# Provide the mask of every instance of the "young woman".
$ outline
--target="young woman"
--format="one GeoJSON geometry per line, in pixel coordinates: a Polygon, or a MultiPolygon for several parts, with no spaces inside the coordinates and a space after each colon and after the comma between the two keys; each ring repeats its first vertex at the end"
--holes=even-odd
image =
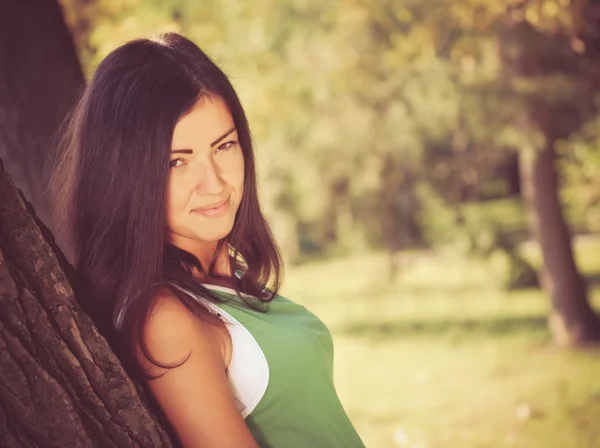
{"type": "Polygon", "coordinates": [[[333,349],[331,336],[324,324],[304,307],[278,295],[282,265],[278,251],[258,203],[252,140],[244,111],[227,77],[195,44],[178,34],[166,34],[160,38],[134,40],[113,51],[99,66],[70,119],[65,148],[52,176],[58,217],[62,219],[64,245],[74,261],[81,285],[83,305],[133,376],[140,378],[183,447],[351,448],[364,446],[340,404],[333,382],[333,349]]]}

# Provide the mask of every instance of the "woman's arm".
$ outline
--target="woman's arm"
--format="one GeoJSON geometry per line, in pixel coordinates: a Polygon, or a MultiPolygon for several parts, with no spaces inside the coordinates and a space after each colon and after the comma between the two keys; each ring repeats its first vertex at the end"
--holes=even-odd
{"type": "Polygon", "coordinates": [[[236,406],[225,371],[224,354],[222,339],[214,326],[193,314],[173,294],[161,293],[152,312],[144,333],[145,341],[149,352],[155,360],[162,364],[177,364],[189,357],[181,366],[171,369],[163,369],[150,364],[137,345],[137,356],[139,364],[152,374],[164,373],[163,377],[147,382],[148,386],[175,430],[185,448],[254,448],[258,447],[236,406]]]}

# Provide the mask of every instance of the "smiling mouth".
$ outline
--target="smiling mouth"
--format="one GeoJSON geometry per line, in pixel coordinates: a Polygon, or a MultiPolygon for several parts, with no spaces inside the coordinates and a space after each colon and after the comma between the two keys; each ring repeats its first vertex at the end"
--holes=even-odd
{"type": "Polygon", "coordinates": [[[194,209],[191,212],[196,213],[206,216],[217,216],[222,214],[229,208],[230,196],[228,198],[221,202],[210,205],[205,207],[194,209]]]}

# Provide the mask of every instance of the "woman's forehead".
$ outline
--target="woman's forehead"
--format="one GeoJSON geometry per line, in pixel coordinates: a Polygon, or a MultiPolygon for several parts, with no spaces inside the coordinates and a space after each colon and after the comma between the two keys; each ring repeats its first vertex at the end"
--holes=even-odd
{"type": "Polygon", "coordinates": [[[211,96],[205,97],[198,101],[192,110],[182,117],[177,123],[174,129],[171,148],[173,149],[184,149],[192,146],[199,147],[205,146],[209,147],[235,126],[233,118],[226,104],[220,97],[211,96]]]}

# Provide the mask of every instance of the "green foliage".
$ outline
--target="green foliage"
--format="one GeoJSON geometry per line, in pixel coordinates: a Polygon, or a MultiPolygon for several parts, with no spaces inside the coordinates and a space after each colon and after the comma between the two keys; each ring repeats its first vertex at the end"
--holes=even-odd
{"type": "Polygon", "coordinates": [[[528,229],[521,200],[512,199],[470,203],[459,206],[451,207],[426,185],[422,185],[419,191],[423,207],[419,223],[423,229],[426,241],[433,246],[450,246],[456,254],[475,256],[485,259],[495,259],[495,268],[503,286],[509,290],[535,287],[539,286],[536,270],[527,259],[519,253],[519,245],[528,238],[528,229]]]}
{"type": "Polygon", "coordinates": [[[523,258],[516,252],[510,252],[506,254],[509,256],[509,271],[505,281],[506,288],[510,290],[532,288],[538,288],[540,285],[537,273],[535,269],[527,260],[523,258]]]}
{"type": "Polygon", "coordinates": [[[563,192],[563,197],[575,221],[582,227],[596,232],[600,230],[600,115],[593,118],[584,125],[581,130],[560,144],[560,151],[563,155],[560,167],[566,185],[563,192]]]}

